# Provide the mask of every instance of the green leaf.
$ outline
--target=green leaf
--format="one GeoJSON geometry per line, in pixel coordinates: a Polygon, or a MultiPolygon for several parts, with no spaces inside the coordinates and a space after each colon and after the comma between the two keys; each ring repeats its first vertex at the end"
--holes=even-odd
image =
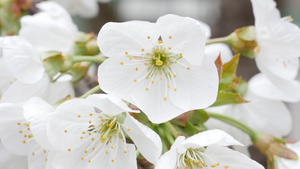
{"type": "Polygon", "coordinates": [[[231,104],[237,104],[244,103],[248,102],[238,93],[236,93],[229,91],[219,91],[217,98],[217,99],[214,104],[209,107],[211,107],[224,105],[231,104]]]}
{"type": "Polygon", "coordinates": [[[219,89],[222,90],[224,90],[228,88],[233,88],[230,86],[235,86],[237,82],[238,84],[239,79],[237,79],[236,72],[236,71],[238,64],[240,55],[238,54],[237,54],[228,62],[223,65],[223,68],[220,83],[219,89]]]}

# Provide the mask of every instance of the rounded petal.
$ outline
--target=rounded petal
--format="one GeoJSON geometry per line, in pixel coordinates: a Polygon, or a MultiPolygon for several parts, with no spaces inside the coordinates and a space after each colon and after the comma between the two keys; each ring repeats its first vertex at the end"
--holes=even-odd
{"type": "Polygon", "coordinates": [[[47,115],[51,114],[55,109],[49,104],[40,98],[36,97],[34,97],[30,99],[23,105],[24,115],[25,119],[30,122],[30,129],[35,139],[38,143],[40,145],[48,149],[53,149],[48,140],[47,133],[47,123],[46,119],[47,115]]]}
{"type": "Polygon", "coordinates": [[[233,55],[231,50],[226,44],[220,43],[215,44],[207,45],[205,48],[205,54],[206,54],[211,58],[213,59],[211,60],[216,60],[220,54],[221,59],[223,64],[228,62],[232,59],[233,55]]]}
{"type": "Polygon", "coordinates": [[[145,53],[140,49],[152,49],[154,44],[158,39],[160,35],[156,33],[156,27],[154,23],[145,22],[141,21],[129,21],[131,22],[117,23],[108,23],[103,26],[100,31],[98,35],[97,42],[100,49],[102,53],[108,57],[116,57],[125,56],[125,52],[128,52],[128,55],[135,56],[140,56],[145,53]],[[149,37],[151,39],[148,39],[148,35],[149,37]]]}
{"type": "Polygon", "coordinates": [[[94,121],[98,119],[93,113],[96,113],[93,107],[85,105],[85,100],[81,99],[73,99],[68,101],[67,101],[57,107],[56,111],[55,111],[48,116],[48,135],[50,144],[55,148],[61,151],[66,152],[70,150],[76,149],[85,144],[86,139],[90,139],[87,133],[82,133],[87,131],[90,125],[89,121],[94,121]],[[85,138],[81,140],[81,136],[85,138]],[[91,115],[92,112],[92,116],[91,115]]]}
{"type": "Polygon", "coordinates": [[[112,116],[114,116],[124,112],[138,112],[140,111],[135,111],[130,109],[122,100],[112,95],[102,94],[95,94],[87,97],[86,100],[87,104],[98,108],[103,112],[112,116]]]}
{"type": "Polygon", "coordinates": [[[253,11],[255,18],[255,26],[262,26],[266,24],[266,22],[274,23],[280,19],[280,13],[278,9],[276,7],[276,2],[273,0],[262,0],[264,1],[258,0],[251,0],[253,11]]]}
{"type": "Polygon", "coordinates": [[[156,164],[161,154],[162,150],[162,143],[160,138],[155,132],[132,117],[131,115],[127,114],[127,116],[123,124],[125,126],[131,129],[129,130],[131,131],[125,130],[124,130],[137,147],[138,149],[141,153],[147,160],[153,164],[156,164]]]}
{"type": "Polygon", "coordinates": [[[36,5],[41,11],[36,14],[31,16],[29,15],[22,17],[20,21],[21,23],[21,28],[19,32],[19,35],[27,39],[35,48],[41,52],[53,50],[64,52],[68,52],[71,48],[75,40],[78,30],[76,26],[67,12],[61,6],[54,2],[48,1],[46,2],[42,2],[36,5]]]}
{"type": "Polygon", "coordinates": [[[34,83],[38,81],[42,78],[43,75],[45,70],[38,54],[31,44],[21,37],[15,36],[11,36],[13,37],[6,37],[4,38],[3,47],[3,56],[6,66],[15,78],[25,83],[34,83]]]}
{"type": "Polygon", "coordinates": [[[204,153],[208,155],[214,160],[220,163],[220,165],[225,166],[230,166],[227,168],[234,169],[264,169],[264,167],[255,161],[245,155],[241,153],[230,149],[226,147],[224,147],[217,145],[212,145],[207,147],[204,153]]]}
{"type": "Polygon", "coordinates": [[[31,151],[28,155],[28,165],[29,169],[45,169],[46,165],[48,161],[47,156],[49,151],[43,148],[39,145],[37,145],[33,147],[31,151]]]}
{"type": "Polygon", "coordinates": [[[206,36],[203,29],[201,25],[198,21],[188,17],[181,17],[173,14],[169,14],[159,18],[156,22],[161,33],[162,40],[167,46],[172,48],[172,52],[177,53],[182,53],[184,58],[191,64],[197,66],[201,66],[204,55],[204,51],[206,39],[206,36]],[[173,38],[168,38],[171,36],[173,38]]]}
{"type": "Polygon", "coordinates": [[[177,148],[181,147],[182,146],[181,143],[186,139],[182,136],[178,136],[180,137],[177,137],[170,150],[161,156],[155,168],[156,169],[174,169],[175,165],[176,165],[177,155],[177,148]]]}
{"type": "Polygon", "coordinates": [[[249,84],[249,88],[254,88],[252,89],[251,89],[256,95],[270,99],[276,100],[280,100],[290,102],[296,102],[300,100],[300,84],[299,82],[295,80],[285,79],[278,77],[272,74],[268,74],[267,76],[263,74],[258,74],[251,78],[251,79],[248,84],[249,84]]]}
{"type": "Polygon", "coordinates": [[[213,130],[210,130],[199,133],[188,138],[183,142],[182,143],[185,147],[190,148],[198,148],[213,145],[225,146],[234,145],[243,145],[240,143],[231,136],[224,132],[224,131],[216,129],[213,130]]]}
{"type": "Polygon", "coordinates": [[[28,167],[27,156],[21,156],[11,153],[13,152],[8,151],[4,148],[2,144],[0,144],[0,157],[1,155],[0,161],[0,165],[2,168],[9,169],[28,169],[28,167]]]}

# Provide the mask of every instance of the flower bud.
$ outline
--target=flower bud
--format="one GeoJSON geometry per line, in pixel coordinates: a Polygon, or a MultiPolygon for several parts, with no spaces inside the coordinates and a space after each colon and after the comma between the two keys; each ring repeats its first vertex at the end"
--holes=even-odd
{"type": "Polygon", "coordinates": [[[298,158],[297,154],[293,151],[287,148],[284,141],[280,139],[274,137],[268,134],[260,133],[259,132],[253,140],[252,140],[254,145],[259,151],[265,155],[268,161],[268,166],[269,164],[270,169],[277,169],[277,165],[276,158],[278,158],[278,157],[287,159],[292,160],[297,160],[298,158]]]}
{"type": "Polygon", "coordinates": [[[255,26],[249,26],[247,27],[243,27],[239,29],[236,30],[228,36],[228,45],[231,46],[231,47],[235,53],[240,53],[250,58],[254,58],[255,55],[258,48],[256,40],[255,26]]]}
{"type": "Polygon", "coordinates": [[[96,39],[94,39],[94,33],[90,33],[88,34],[80,32],[77,36],[74,47],[73,48],[73,52],[75,56],[82,55],[87,55],[91,56],[99,54],[100,51],[98,46],[97,43],[96,39]]]}

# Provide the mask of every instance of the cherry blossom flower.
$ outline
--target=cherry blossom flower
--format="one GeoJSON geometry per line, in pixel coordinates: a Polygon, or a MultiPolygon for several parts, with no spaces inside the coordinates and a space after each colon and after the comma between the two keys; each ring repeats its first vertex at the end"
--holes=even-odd
{"type": "Polygon", "coordinates": [[[35,47],[37,51],[42,52],[54,50],[62,52],[69,52],[71,49],[76,37],[78,30],[77,26],[73,23],[72,19],[66,10],[58,4],[54,2],[49,1],[47,2],[41,2],[36,5],[41,11],[34,15],[27,15],[21,18],[20,22],[21,24],[21,28],[19,32],[19,36],[23,37],[31,43],[35,47]]]}
{"type": "Polygon", "coordinates": [[[236,151],[230,149],[224,146],[237,145],[241,145],[239,142],[226,133],[220,130],[210,130],[197,134],[186,139],[182,136],[179,136],[174,143],[169,151],[162,155],[155,169],[172,169],[177,168],[200,169],[204,168],[229,169],[263,169],[264,167],[252,160],[246,156],[236,151]]]}
{"type": "MultiPolygon", "coordinates": [[[[282,90],[282,99],[279,97],[277,98],[286,101],[296,101],[300,100],[300,83],[294,80],[298,72],[299,65],[300,41],[300,31],[299,27],[292,23],[291,24],[292,18],[290,17],[285,17],[281,18],[279,11],[276,7],[276,4],[274,0],[251,0],[253,8],[255,19],[256,39],[258,43],[257,54],[255,58],[256,63],[259,69],[269,80],[277,89],[282,90]],[[289,93],[285,93],[286,88],[294,88],[296,82],[298,87],[296,89],[297,96],[289,95],[289,93]],[[280,84],[285,83],[285,88],[281,88],[280,84]]],[[[268,96],[268,92],[266,95],[263,91],[260,95],[268,96]]]]}
{"type": "Polygon", "coordinates": [[[154,123],[162,123],[175,117],[188,110],[205,108],[212,104],[216,98],[218,87],[218,77],[217,70],[212,59],[205,55],[204,52],[206,37],[199,22],[190,18],[173,15],[166,15],[159,18],[156,23],[152,23],[140,21],[133,21],[121,23],[108,23],[103,26],[98,35],[98,44],[103,54],[110,57],[100,65],[98,71],[98,75],[99,83],[102,89],[109,94],[113,94],[134,104],[140,108],[148,117],[154,123]]]}
{"type": "Polygon", "coordinates": [[[142,155],[150,162],[154,164],[157,162],[162,150],[162,145],[159,137],[156,133],[133,118],[127,111],[133,112],[125,103],[115,97],[102,94],[89,96],[87,99],[73,99],[60,105],[53,114],[49,115],[48,133],[49,141],[59,152],[54,154],[52,165],[56,168],[72,169],[93,168],[99,168],[99,166],[106,168],[137,168],[135,146],[127,143],[126,133],[138,148],[142,155]]]}
{"type": "MultiPolygon", "coordinates": [[[[296,169],[300,168],[300,163],[299,159],[297,160],[290,160],[282,158],[277,158],[277,161],[278,169],[296,169]]],[[[293,151],[298,155],[299,158],[300,154],[300,143],[299,141],[293,144],[287,144],[287,147],[293,151]]]]}

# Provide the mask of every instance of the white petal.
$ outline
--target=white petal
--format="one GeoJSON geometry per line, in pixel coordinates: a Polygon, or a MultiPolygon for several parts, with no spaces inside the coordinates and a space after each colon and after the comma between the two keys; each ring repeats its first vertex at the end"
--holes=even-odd
{"type": "Polygon", "coordinates": [[[135,110],[132,110],[120,99],[112,95],[102,94],[93,94],[95,95],[91,95],[86,98],[87,104],[98,108],[103,112],[112,116],[114,116],[124,112],[132,112],[135,110]]]}
{"type": "Polygon", "coordinates": [[[3,44],[3,57],[7,67],[12,74],[19,80],[25,83],[34,83],[41,79],[43,75],[45,70],[44,69],[41,61],[37,52],[30,43],[29,43],[24,39],[21,37],[15,36],[11,36],[13,37],[5,37],[3,44]]]}
{"type": "Polygon", "coordinates": [[[290,102],[296,102],[300,100],[300,84],[297,80],[284,79],[271,74],[267,74],[269,75],[267,76],[263,74],[258,74],[251,78],[251,79],[248,84],[249,84],[249,88],[254,88],[252,89],[251,89],[256,95],[270,99],[279,100],[290,102]]]}
{"type": "Polygon", "coordinates": [[[48,96],[47,97],[42,98],[48,102],[48,103],[53,104],[68,96],[74,97],[75,96],[75,92],[72,84],[70,81],[66,81],[60,82],[58,81],[54,83],[49,83],[46,91],[44,94],[44,96],[48,96]]]}
{"type": "Polygon", "coordinates": [[[45,149],[38,145],[34,146],[31,151],[28,155],[28,163],[29,169],[45,169],[48,159],[47,160],[48,150],[45,149]]]}
{"type": "Polygon", "coordinates": [[[85,106],[85,100],[81,99],[74,99],[67,101],[57,107],[56,111],[52,113],[48,116],[48,133],[49,141],[53,146],[53,147],[65,152],[69,149],[75,149],[79,147],[85,143],[86,139],[90,139],[90,137],[85,137],[85,139],[79,139],[83,136],[89,135],[87,131],[90,125],[89,121],[94,121],[94,117],[97,119],[94,108],[90,106],[85,106]],[[84,130],[85,134],[82,133],[84,130]],[[92,116],[90,115],[92,112],[92,116]]]}
{"type": "Polygon", "coordinates": [[[240,143],[231,136],[224,132],[224,131],[216,129],[213,130],[210,130],[199,133],[186,139],[182,144],[186,146],[184,147],[190,148],[188,147],[195,148],[199,148],[201,147],[213,145],[213,144],[222,146],[237,145],[243,145],[240,143]]]}
{"type": "Polygon", "coordinates": [[[29,16],[29,15],[22,17],[20,21],[21,23],[21,28],[19,32],[19,35],[27,39],[37,49],[41,52],[52,50],[55,50],[63,52],[68,52],[71,48],[75,40],[78,30],[76,26],[69,15],[61,6],[54,2],[42,2],[36,5],[41,11],[35,15],[29,16]]]}
{"type": "Polygon", "coordinates": [[[265,25],[266,22],[274,23],[276,21],[280,19],[280,15],[279,11],[276,7],[276,2],[273,0],[262,0],[264,1],[258,0],[251,0],[253,9],[253,11],[255,18],[255,25],[257,26],[261,26],[265,25]]]}
{"type": "MultiPolygon", "coordinates": [[[[14,82],[15,78],[9,71],[5,64],[4,60],[2,56],[0,56],[0,80],[1,78],[0,85],[0,95],[1,95],[8,89],[10,85],[14,82]]],[[[1,50],[2,50],[0,46],[0,52],[1,54],[1,50]]]]}
{"type": "Polygon", "coordinates": [[[175,165],[176,165],[177,155],[177,148],[181,147],[182,146],[181,143],[186,139],[182,136],[178,136],[180,137],[177,137],[170,150],[161,156],[155,168],[156,169],[174,169],[175,165]]]}
{"type": "Polygon", "coordinates": [[[130,131],[126,130],[125,131],[135,144],[141,153],[147,160],[153,164],[156,164],[161,154],[162,150],[162,143],[160,138],[155,132],[132,117],[131,115],[127,114],[127,116],[123,124],[127,127],[130,128],[130,131]]]}
{"type": "Polygon", "coordinates": [[[215,44],[207,45],[205,48],[205,54],[207,54],[210,58],[211,56],[212,60],[216,60],[219,55],[221,56],[221,59],[223,64],[226,63],[232,59],[233,55],[231,49],[226,45],[222,43],[219,43],[215,44]]]}
{"type": "Polygon", "coordinates": [[[202,63],[206,39],[206,36],[201,25],[198,21],[188,17],[182,17],[175,15],[169,14],[159,18],[156,23],[157,23],[161,32],[162,40],[167,46],[172,48],[172,52],[177,53],[182,53],[184,58],[191,64],[199,67],[202,63]],[[172,36],[171,40],[168,36],[172,36]]]}
{"type": "Polygon", "coordinates": [[[264,169],[264,167],[255,161],[251,159],[245,155],[236,151],[229,149],[229,148],[216,145],[211,145],[210,147],[209,145],[205,151],[205,154],[209,155],[212,159],[220,163],[220,165],[227,165],[232,169],[264,169]]]}
{"type": "Polygon", "coordinates": [[[27,160],[27,156],[21,156],[11,153],[13,152],[7,151],[0,143],[0,164],[1,168],[6,169],[28,169],[27,160]]]}
{"type": "Polygon", "coordinates": [[[108,23],[103,26],[100,31],[98,35],[97,41],[99,46],[102,53],[108,57],[112,57],[125,56],[125,52],[128,52],[128,55],[136,56],[140,56],[144,53],[140,50],[143,49],[149,50],[153,48],[153,44],[158,40],[159,36],[156,32],[156,28],[155,24],[147,22],[139,21],[129,21],[131,22],[117,23],[108,23]],[[149,35],[150,39],[147,38],[149,35]]]}
{"type": "Polygon", "coordinates": [[[47,124],[46,117],[55,110],[52,106],[40,98],[36,97],[29,99],[23,106],[24,113],[25,119],[29,121],[30,123],[30,129],[35,139],[38,143],[40,145],[48,149],[52,149],[52,147],[49,142],[48,140],[47,133],[47,124]]]}

